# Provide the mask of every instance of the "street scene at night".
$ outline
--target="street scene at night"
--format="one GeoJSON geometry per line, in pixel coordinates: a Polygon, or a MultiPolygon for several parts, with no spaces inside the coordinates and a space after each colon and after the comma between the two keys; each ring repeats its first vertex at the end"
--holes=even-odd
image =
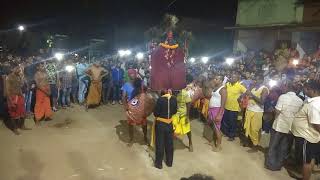
{"type": "Polygon", "coordinates": [[[230,0],[226,1],[138,0],[134,1],[124,0],[115,1],[103,0],[77,0],[19,1],[13,0],[0,6],[0,180],[173,180],[228,180],[232,179],[255,180],[320,180],[320,1],[308,0],[230,0]]]}

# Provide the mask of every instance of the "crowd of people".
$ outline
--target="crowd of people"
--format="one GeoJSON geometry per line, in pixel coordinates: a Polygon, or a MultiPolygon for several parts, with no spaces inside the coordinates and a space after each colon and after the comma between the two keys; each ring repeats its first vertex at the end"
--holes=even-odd
{"type": "Polygon", "coordinates": [[[193,97],[190,101],[191,107],[196,109],[201,113],[201,117],[212,128],[214,135],[212,145],[214,151],[222,151],[221,139],[222,135],[225,135],[229,141],[234,141],[236,137],[240,137],[243,146],[252,148],[252,153],[262,149],[260,145],[261,134],[271,133],[269,146],[265,161],[265,168],[274,171],[281,170],[282,167],[289,164],[288,162],[295,162],[303,167],[302,172],[304,179],[309,179],[311,174],[314,163],[319,163],[320,157],[320,131],[319,127],[320,123],[319,119],[320,111],[320,81],[319,77],[320,73],[320,50],[311,55],[305,55],[301,59],[299,52],[294,49],[283,49],[276,50],[273,54],[268,54],[264,52],[255,53],[251,52],[243,54],[235,53],[229,61],[218,64],[204,64],[198,63],[190,67],[188,72],[194,77],[198,77],[191,86],[193,97]]]}
{"type": "MultiPolygon", "coordinates": [[[[217,152],[222,150],[222,136],[226,135],[229,141],[234,141],[237,136],[244,137],[243,146],[251,146],[253,151],[259,151],[261,134],[271,133],[270,143],[265,162],[265,168],[272,170],[280,170],[290,157],[293,144],[295,141],[295,154],[296,162],[303,164],[302,172],[304,179],[309,179],[311,174],[313,165],[320,160],[320,85],[319,77],[320,71],[320,49],[312,55],[302,55],[295,49],[289,49],[284,46],[272,53],[260,52],[236,53],[232,55],[227,63],[221,61],[197,62],[187,63],[187,87],[180,91],[165,91],[161,92],[154,109],[154,115],[158,120],[155,124],[153,133],[158,139],[150,144],[156,147],[155,167],[161,169],[164,155],[166,153],[166,164],[171,167],[173,162],[173,136],[187,135],[189,142],[189,152],[193,151],[190,119],[200,113],[201,117],[212,130],[214,135],[212,145],[213,151],[217,152]]],[[[20,129],[27,130],[24,124],[24,120],[27,115],[34,117],[35,122],[38,126],[42,120],[51,120],[53,112],[57,111],[61,108],[71,108],[73,103],[83,105],[88,108],[102,104],[123,104],[127,112],[134,98],[146,91],[150,84],[150,66],[148,60],[139,60],[114,58],[96,61],[89,63],[85,58],[78,55],[68,55],[61,62],[41,50],[39,55],[25,58],[11,55],[2,55],[0,67],[2,76],[1,91],[1,109],[4,114],[8,113],[14,134],[20,134],[20,129]]],[[[133,138],[133,125],[142,125],[146,143],[148,143],[146,133],[147,125],[145,120],[138,123],[127,113],[128,118],[130,142],[133,138]]]]}
{"type": "MultiPolygon", "coordinates": [[[[65,55],[63,60],[59,60],[44,50],[40,50],[40,52],[37,56],[23,57],[10,54],[2,54],[0,67],[1,77],[1,112],[3,116],[8,115],[12,119],[24,119],[27,117],[33,117],[37,125],[43,120],[51,120],[53,112],[63,109],[72,107],[72,104],[80,104],[87,108],[103,104],[110,104],[115,105],[116,103],[123,104],[122,99],[122,87],[125,83],[130,81],[130,75],[134,68],[134,76],[142,78],[145,85],[148,85],[149,68],[148,63],[140,62],[138,68],[137,61],[123,61],[115,58],[95,60],[89,63],[85,56],[80,57],[78,54],[65,55]]],[[[17,121],[12,121],[12,129],[16,134],[20,134],[19,130],[20,126],[15,123],[17,121]]]]}

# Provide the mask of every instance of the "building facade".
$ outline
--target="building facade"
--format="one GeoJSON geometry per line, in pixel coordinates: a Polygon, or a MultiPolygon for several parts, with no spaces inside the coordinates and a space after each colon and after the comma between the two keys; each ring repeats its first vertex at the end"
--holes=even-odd
{"type": "Polygon", "coordinates": [[[234,51],[261,50],[272,52],[279,46],[281,42],[285,42],[293,48],[299,44],[307,53],[311,53],[315,51],[320,43],[320,0],[238,0],[238,7],[236,25],[233,27],[226,27],[226,29],[234,30],[234,51]]]}

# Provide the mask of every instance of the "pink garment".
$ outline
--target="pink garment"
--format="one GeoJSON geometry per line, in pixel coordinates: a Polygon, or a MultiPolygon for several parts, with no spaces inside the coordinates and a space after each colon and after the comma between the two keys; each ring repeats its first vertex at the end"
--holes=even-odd
{"type": "MultiPolygon", "coordinates": [[[[213,123],[214,124],[216,129],[220,130],[221,126],[221,121],[214,121],[214,119],[218,114],[219,110],[220,112],[220,107],[212,107],[214,108],[209,108],[208,117],[209,115],[208,122],[209,124],[213,123]]],[[[223,110],[222,117],[223,117],[224,112],[223,110]]]]}

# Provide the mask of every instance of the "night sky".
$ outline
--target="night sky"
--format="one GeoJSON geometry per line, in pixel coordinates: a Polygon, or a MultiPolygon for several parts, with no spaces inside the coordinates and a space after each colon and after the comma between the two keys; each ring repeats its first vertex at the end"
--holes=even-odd
{"type": "MultiPolygon", "coordinates": [[[[119,0],[115,1],[101,0],[44,0],[40,1],[30,0],[24,1],[6,0],[6,3],[2,2],[0,9],[0,29],[4,30],[16,27],[20,23],[29,25],[29,31],[40,32],[47,31],[51,33],[60,33],[70,35],[75,39],[82,40],[92,38],[100,38],[109,39],[114,30],[119,31],[122,37],[121,42],[130,41],[138,44],[140,38],[143,43],[143,33],[147,28],[158,24],[165,13],[171,13],[176,15],[180,18],[194,18],[202,21],[206,24],[210,24],[214,26],[209,31],[213,33],[225,33],[222,27],[235,25],[237,0],[200,0],[196,1],[186,0],[176,0],[169,8],[168,6],[174,0],[119,0]]],[[[199,37],[201,36],[201,32],[197,32],[199,37]]]]}

